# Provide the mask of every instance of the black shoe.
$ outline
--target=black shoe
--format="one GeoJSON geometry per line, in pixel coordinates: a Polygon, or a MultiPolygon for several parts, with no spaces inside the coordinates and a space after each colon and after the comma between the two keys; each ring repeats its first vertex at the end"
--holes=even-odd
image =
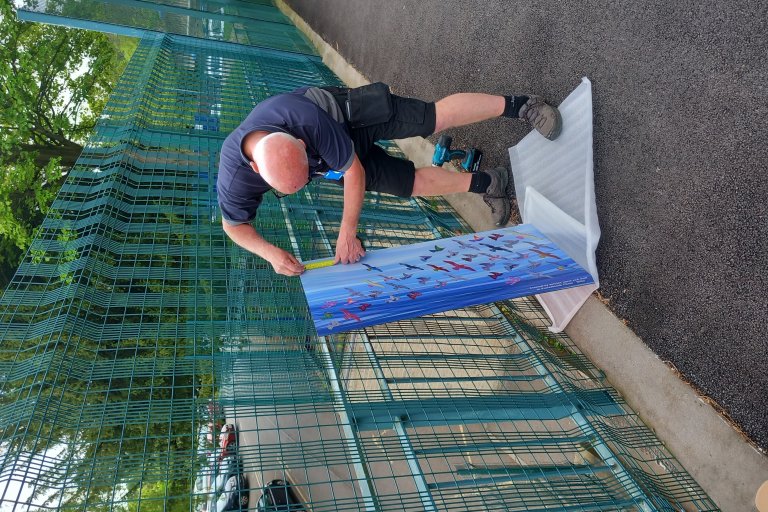
{"type": "Polygon", "coordinates": [[[484,202],[490,207],[493,221],[496,226],[503,226],[509,221],[510,215],[510,199],[508,193],[508,184],[510,183],[509,170],[503,167],[483,171],[491,177],[491,183],[483,196],[484,202]]]}
{"type": "Polygon", "coordinates": [[[519,117],[525,120],[540,133],[549,140],[555,140],[559,135],[562,128],[562,119],[558,109],[546,103],[543,98],[536,96],[529,96],[529,100],[520,108],[519,117]]]}

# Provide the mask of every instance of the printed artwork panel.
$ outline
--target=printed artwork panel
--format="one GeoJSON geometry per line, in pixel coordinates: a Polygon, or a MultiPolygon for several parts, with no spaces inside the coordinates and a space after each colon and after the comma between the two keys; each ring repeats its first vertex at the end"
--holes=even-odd
{"type": "Polygon", "coordinates": [[[301,280],[318,335],[327,335],[459,308],[590,284],[595,282],[586,271],[531,225],[523,225],[369,252],[363,260],[356,264],[330,266],[306,271],[301,280]]]}

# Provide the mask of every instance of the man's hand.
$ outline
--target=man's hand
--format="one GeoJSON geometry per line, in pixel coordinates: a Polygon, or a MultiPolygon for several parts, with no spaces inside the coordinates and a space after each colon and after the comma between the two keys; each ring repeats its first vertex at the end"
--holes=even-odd
{"type": "Polygon", "coordinates": [[[223,220],[223,228],[225,232],[236,244],[268,261],[277,273],[288,276],[296,276],[301,274],[305,270],[303,265],[290,253],[266,241],[255,229],[251,224],[247,223],[232,225],[223,220]]]}
{"type": "Polygon", "coordinates": [[[271,251],[267,259],[276,273],[288,276],[297,276],[303,273],[305,269],[303,265],[290,253],[275,246],[271,251]]]}
{"type": "Polygon", "coordinates": [[[343,231],[339,235],[336,246],[335,263],[340,263],[344,264],[351,263],[355,263],[365,256],[365,251],[362,246],[361,242],[354,232],[350,233],[343,231]]]}

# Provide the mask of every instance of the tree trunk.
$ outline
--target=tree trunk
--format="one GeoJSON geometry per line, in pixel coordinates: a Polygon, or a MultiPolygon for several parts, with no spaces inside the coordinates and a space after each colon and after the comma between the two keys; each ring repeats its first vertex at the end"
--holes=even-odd
{"type": "Polygon", "coordinates": [[[21,150],[32,152],[36,152],[37,156],[35,160],[36,165],[41,167],[47,165],[52,158],[61,157],[60,166],[67,168],[71,168],[75,163],[82,151],[83,147],[78,144],[71,143],[66,146],[56,146],[26,145],[22,146],[21,150]]]}

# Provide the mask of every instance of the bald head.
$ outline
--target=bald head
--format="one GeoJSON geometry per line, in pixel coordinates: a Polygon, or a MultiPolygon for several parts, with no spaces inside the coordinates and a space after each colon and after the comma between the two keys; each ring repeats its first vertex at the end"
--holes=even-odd
{"type": "Polygon", "coordinates": [[[266,135],[257,142],[253,152],[253,156],[257,171],[269,185],[281,193],[288,194],[296,192],[305,186],[308,180],[308,162],[304,142],[286,133],[277,132],[266,135]]]}

